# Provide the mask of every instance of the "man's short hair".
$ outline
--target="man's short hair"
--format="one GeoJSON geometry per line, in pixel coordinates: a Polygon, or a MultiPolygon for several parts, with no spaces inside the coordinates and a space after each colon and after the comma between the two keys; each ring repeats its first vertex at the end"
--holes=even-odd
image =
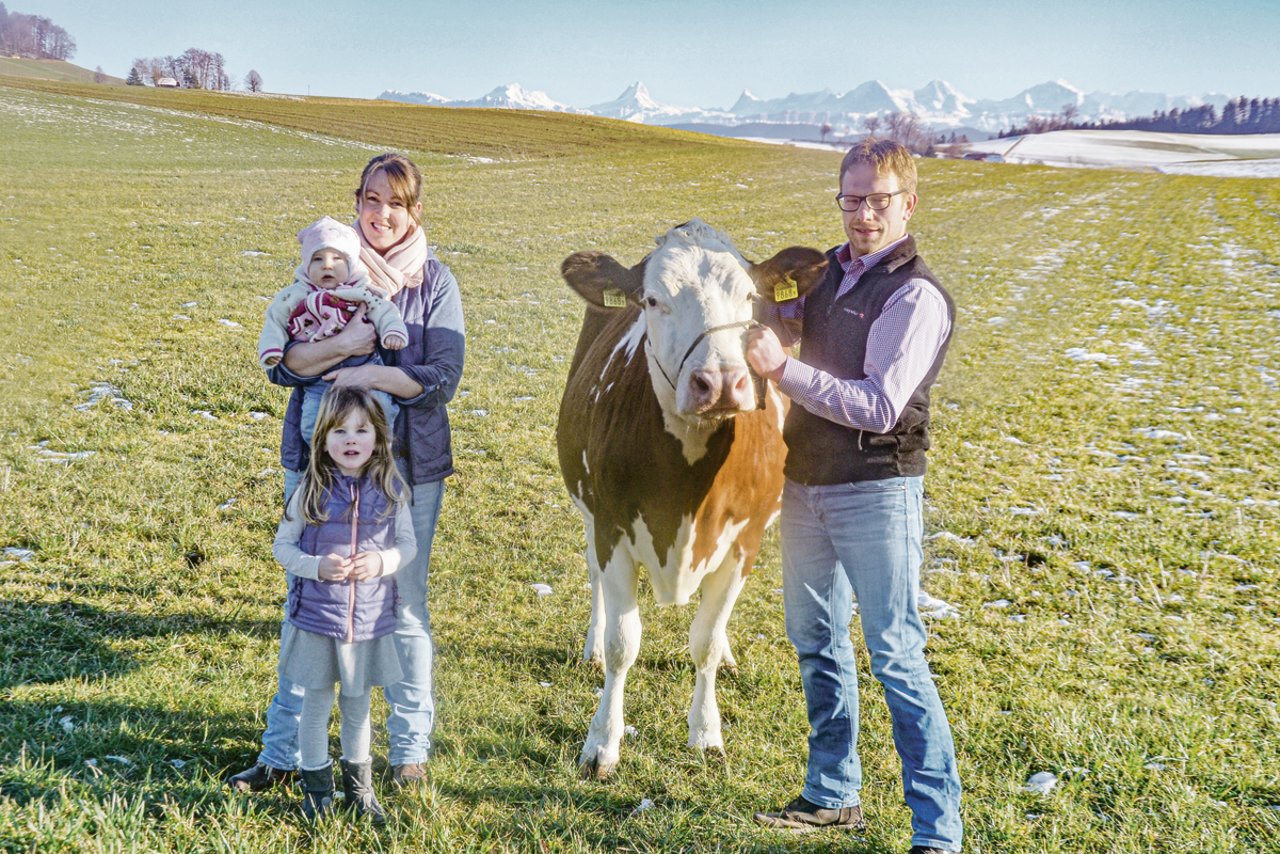
{"type": "Polygon", "coordinates": [[[901,188],[914,194],[917,184],[917,169],[913,156],[905,147],[895,141],[868,136],[852,147],[843,158],[839,176],[842,187],[845,174],[854,166],[865,163],[873,164],[877,175],[883,177],[892,175],[898,178],[901,188]]]}

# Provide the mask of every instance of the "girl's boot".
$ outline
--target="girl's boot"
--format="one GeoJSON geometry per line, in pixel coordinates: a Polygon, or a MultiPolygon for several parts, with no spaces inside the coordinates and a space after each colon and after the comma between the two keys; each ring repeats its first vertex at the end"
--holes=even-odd
{"type": "Polygon", "coordinates": [[[317,822],[332,810],[334,791],[334,778],[332,761],[322,768],[313,770],[299,769],[303,794],[303,811],[308,821],[317,822]]]}
{"type": "Polygon", "coordinates": [[[353,811],[358,818],[368,816],[374,824],[385,824],[386,814],[376,798],[372,785],[372,761],[352,762],[342,759],[341,764],[343,789],[345,797],[345,807],[353,811]]]}

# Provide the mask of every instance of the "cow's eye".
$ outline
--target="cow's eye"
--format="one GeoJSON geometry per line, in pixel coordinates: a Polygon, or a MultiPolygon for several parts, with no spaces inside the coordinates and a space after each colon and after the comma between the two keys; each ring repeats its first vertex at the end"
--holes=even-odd
{"type": "Polygon", "coordinates": [[[655,296],[650,295],[645,297],[645,304],[650,308],[656,308],[658,305],[658,301],[655,296]]]}

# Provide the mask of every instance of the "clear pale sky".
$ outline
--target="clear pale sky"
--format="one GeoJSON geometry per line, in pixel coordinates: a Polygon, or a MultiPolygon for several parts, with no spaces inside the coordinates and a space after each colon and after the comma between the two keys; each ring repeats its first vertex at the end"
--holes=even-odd
{"type": "Polygon", "coordinates": [[[944,79],[972,98],[1004,98],[1046,80],[1062,79],[1087,92],[1144,90],[1180,95],[1280,96],[1280,0],[1078,0],[1053,6],[1019,0],[900,0],[801,0],[456,0],[447,3],[388,0],[379,4],[307,0],[4,0],[9,11],[43,15],[68,31],[78,44],[73,63],[124,77],[134,57],[177,55],[192,46],[221,53],[238,87],[251,68],[261,73],[266,91],[374,99],[382,90],[427,91],[455,99],[476,97],[512,81],[579,108],[610,100],[639,79],[659,102],[681,106],[729,107],[745,87],[763,99],[818,90],[846,91],[871,78],[894,88],[918,88],[933,79],[944,79]]]}

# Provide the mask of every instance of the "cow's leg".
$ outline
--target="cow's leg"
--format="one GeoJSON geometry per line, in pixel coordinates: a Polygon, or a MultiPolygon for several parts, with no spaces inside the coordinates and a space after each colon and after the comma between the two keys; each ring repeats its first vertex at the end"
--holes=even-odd
{"type": "Polygon", "coordinates": [[[587,524],[587,543],[585,556],[588,567],[591,596],[591,610],[582,657],[583,662],[594,662],[603,666],[605,637],[604,625],[605,611],[600,569],[594,543],[594,534],[592,526],[587,524]]]}
{"type": "Polygon", "coordinates": [[[689,730],[688,746],[700,750],[723,750],[720,715],[715,692],[717,668],[726,657],[731,661],[726,632],[727,622],[745,580],[740,559],[728,557],[716,571],[706,576],[701,585],[701,597],[698,609],[690,628],[690,650],[696,670],[696,682],[688,718],[689,730]]]}
{"type": "Polygon", "coordinates": [[[624,728],[623,711],[623,695],[626,676],[637,655],[642,633],[636,598],[638,571],[635,563],[618,549],[600,573],[604,619],[604,653],[605,679],[599,706],[592,720],[578,765],[584,778],[606,779],[618,764],[624,728]]]}

